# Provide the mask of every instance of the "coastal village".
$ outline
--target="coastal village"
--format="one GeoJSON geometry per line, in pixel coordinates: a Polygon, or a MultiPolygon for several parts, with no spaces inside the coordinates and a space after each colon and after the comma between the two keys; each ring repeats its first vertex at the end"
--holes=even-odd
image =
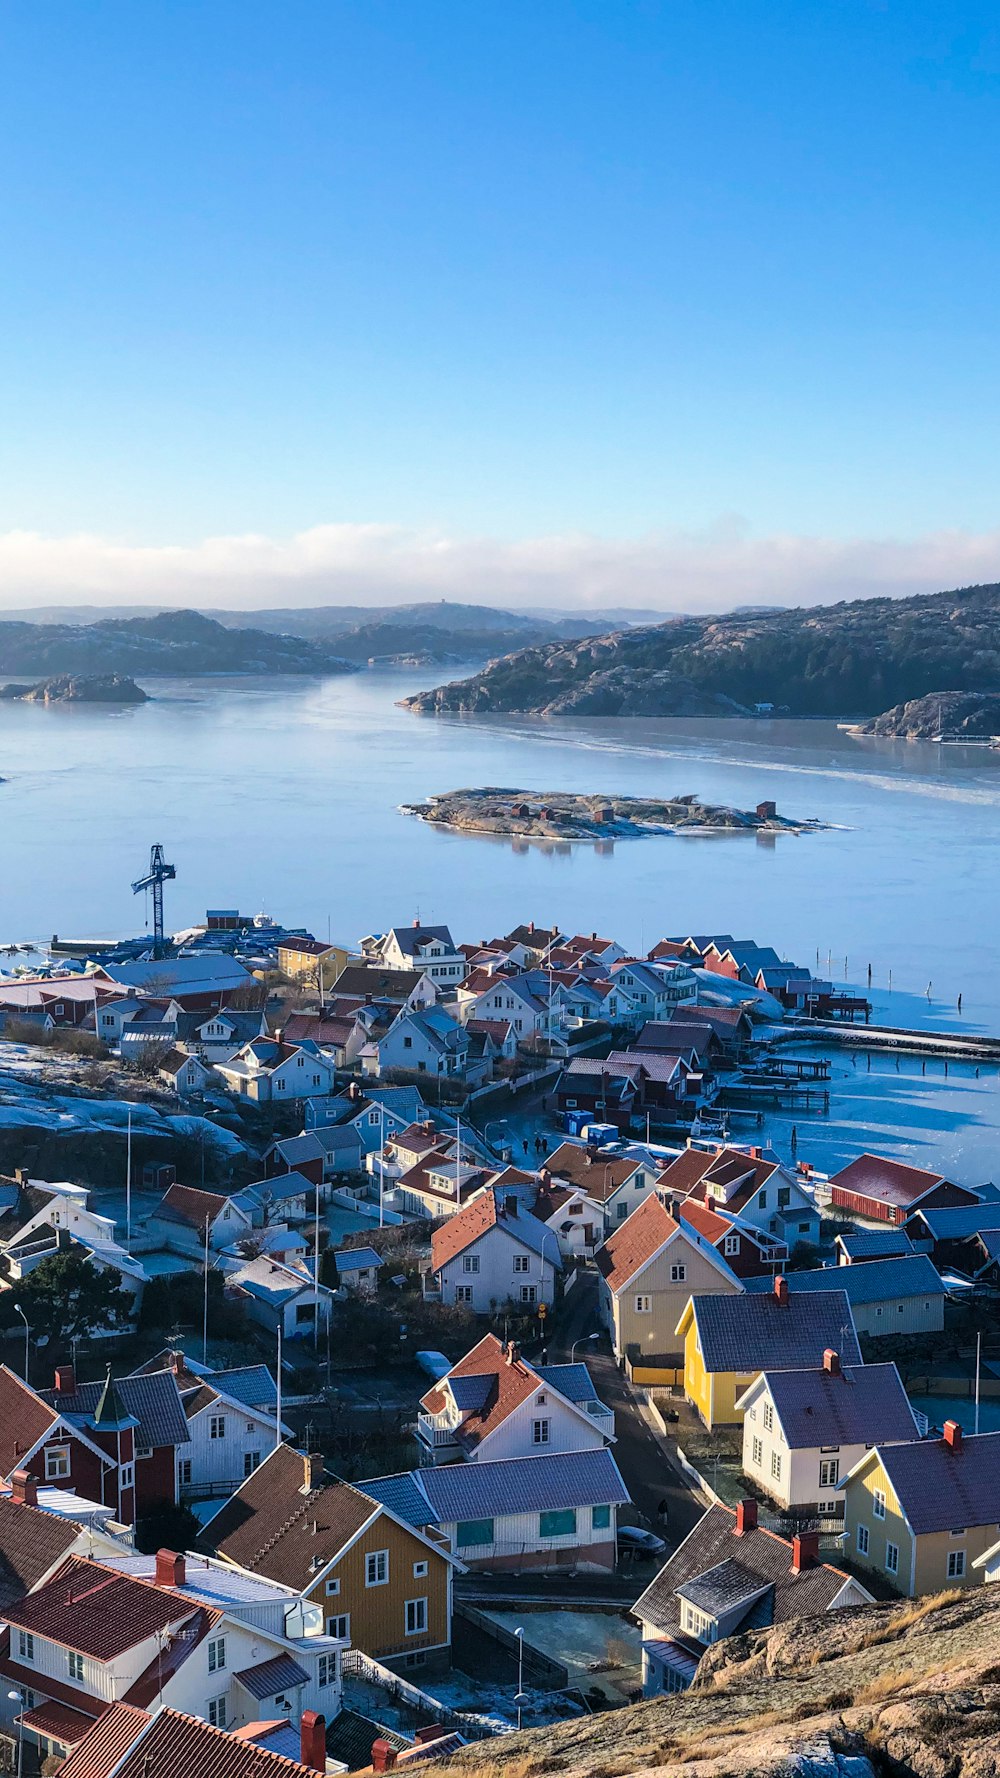
{"type": "Polygon", "coordinates": [[[8,1769],[89,1778],[185,1771],[245,1775],[376,1772],[453,1758],[468,1744],[690,1688],[715,1646],[736,1634],[886,1601],[933,1599],[1000,1584],[1000,1187],[859,1151],[832,1173],[809,1161],[809,1119],[833,1090],[816,1035],[861,1047],[906,1040],[875,1025],[866,995],[735,933],[666,933],[638,957],[612,934],[564,932],[523,916],[493,937],[416,919],[349,942],[221,908],[168,937],[162,891],[175,873],[156,846],[138,887],[153,892],[153,935],[118,943],[54,938],[42,953],[7,947],[0,975],[0,1736],[8,1769]],[[802,1109],[794,1152],[771,1146],[765,1118],[775,1104],[802,1109]]]}

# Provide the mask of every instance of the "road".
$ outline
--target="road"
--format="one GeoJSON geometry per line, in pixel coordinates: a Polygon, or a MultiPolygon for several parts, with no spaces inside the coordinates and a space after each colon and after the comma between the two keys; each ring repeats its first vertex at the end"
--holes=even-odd
{"type": "MultiPolygon", "coordinates": [[[[616,1441],[614,1455],[637,1512],[632,1517],[664,1537],[672,1551],[702,1517],[704,1507],[679,1466],[672,1460],[665,1445],[648,1424],[627,1381],[612,1357],[606,1334],[596,1342],[577,1345],[576,1359],[587,1363],[600,1398],[614,1410],[616,1441]],[[667,1501],[666,1523],[657,1515],[661,1502],[667,1501]]],[[[567,1301],[548,1345],[548,1362],[569,1362],[572,1345],[599,1326],[596,1275],[582,1272],[567,1301]]],[[[626,1508],[623,1519],[631,1517],[626,1508]]]]}

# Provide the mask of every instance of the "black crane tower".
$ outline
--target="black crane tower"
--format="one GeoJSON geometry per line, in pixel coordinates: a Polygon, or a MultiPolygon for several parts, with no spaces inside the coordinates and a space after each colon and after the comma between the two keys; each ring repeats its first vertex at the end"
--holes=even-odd
{"type": "Polygon", "coordinates": [[[132,883],[133,894],[150,889],[153,893],[153,928],[154,934],[153,957],[159,959],[163,954],[164,942],[163,887],[164,881],[176,879],[176,867],[165,862],[163,846],[155,843],[151,848],[148,873],[132,883]]]}

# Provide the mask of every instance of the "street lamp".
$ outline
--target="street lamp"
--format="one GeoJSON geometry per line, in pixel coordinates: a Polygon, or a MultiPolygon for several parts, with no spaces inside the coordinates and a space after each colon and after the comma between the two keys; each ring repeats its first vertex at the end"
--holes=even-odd
{"type": "Polygon", "coordinates": [[[575,1354],[578,1346],[583,1343],[593,1342],[600,1338],[600,1330],[582,1336],[572,1343],[570,1351],[571,1352],[570,1363],[575,1362],[575,1354]]]}
{"type": "Polygon", "coordinates": [[[517,1727],[519,1731],[522,1726],[522,1716],[523,1706],[528,1700],[523,1688],[523,1644],[525,1631],[523,1627],[516,1627],[514,1633],[518,1640],[518,1687],[514,1701],[517,1706],[517,1727]]]}
{"type": "Polygon", "coordinates": [[[18,1689],[8,1690],[7,1698],[20,1704],[20,1711],[18,1719],[18,1736],[17,1765],[16,1770],[17,1778],[21,1778],[23,1759],[23,1736],[24,1730],[23,1717],[26,1706],[26,1700],[22,1691],[18,1689]]]}
{"type": "Polygon", "coordinates": [[[25,1384],[29,1384],[29,1348],[30,1332],[28,1320],[20,1304],[15,1302],[13,1306],[15,1310],[24,1322],[25,1330],[25,1352],[24,1375],[25,1384]]]}

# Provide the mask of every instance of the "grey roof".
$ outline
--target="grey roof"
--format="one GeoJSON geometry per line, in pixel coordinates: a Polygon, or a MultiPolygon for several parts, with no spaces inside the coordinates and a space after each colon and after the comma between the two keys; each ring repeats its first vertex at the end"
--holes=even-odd
{"type": "Polygon", "coordinates": [[[420,1471],[420,1481],[438,1523],[572,1507],[628,1503],[629,1496],[612,1455],[603,1449],[525,1458],[451,1465],[420,1471]]]}
{"type": "Polygon", "coordinates": [[[895,1443],[915,1440],[920,1435],[895,1364],[883,1364],[844,1367],[838,1375],[820,1369],[767,1371],[764,1377],[787,1443],[793,1449],[840,1445],[895,1443]]]}
{"type": "Polygon", "coordinates": [[[1000,1205],[994,1202],[941,1209],[919,1208],[914,1213],[926,1226],[936,1241],[963,1239],[984,1229],[1000,1227],[1000,1205]]]}
{"type": "Polygon", "coordinates": [[[309,1674],[291,1655],[281,1654],[254,1666],[236,1671],[235,1676],[245,1688],[256,1699],[261,1700],[274,1697],[291,1688],[309,1683],[309,1674]]]}
{"type": "Polygon", "coordinates": [[[226,1370],[211,1371],[205,1379],[224,1394],[248,1407],[277,1410],[277,1394],[275,1382],[266,1365],[259,1364],[226,1370]]]}
{"type": "MultiPolygon", "coordinates": [[[[136,1444],[154,1448],[191,1442],[182,1402],[173,1371],[165,1371],[127,1376],[116,1380],[115,1387],[120,1403],[138,1423],[136,1444]]],[[[54,1390],[39,1391],[44,1400],[72,1420],[91,1421],[101,1399],[104,1388],[104,1380],[78,1384],[72,1396],[60,1395],[54,1390]]]]}
{"type": "Polygon", "coordinates": [[[342,1709],[326,1728],[326,1747],[328,1757],[345,1765],[350,1773],[370,1767],[372,1745],[375,1739],[382,1739],[399,1752],[410,1745],[406,1737],[368,1717],[349,1709],[342,1709]]]}
{"type": "Polygon", "coordinates": [[[569,1400],[577,1405],[599,1400],[596,1388],[585,1363],[565,1363],[535,1367],[539,1375],[546,1383],[555,1388],[569,1400]]]}
{"type": "Polygon", "coordinates": [[[378,1253],[372,1247],[360,1247],[360,1248],[338,1251],[333,1255],[338,1275],[364,1269],[380,1268],[383,1262],[378,1253]]]}
{"type": "Polygon", "coordinates": [[[447,952],[454,953],[455,948],[451,933],[447,926],[421,926],[392,928],[388,937],[394,939],[401,952],[405,955],[415,957],[419,955],[420,948],[430,942],[437,941],[444,945],[447,952]]]}
{"type": "Polygon", "coordinates": [[[867,1261],[908,1255],[914,1252],[913,1244],[904,1229],[876,1230],[872,1229],[839,1236],[837,1244],[852,1262],[867,1261]]]}
{"type": "Polygon", "coordinates": [[[676,1595],[715,1617],[724,1615],[742,1602],[748,1603],[774,1583],[747,1567],[735,1557],[729,1557],[676,1588],[676,1595]]]}
{"type": "Polygon", "coordinates": [[[981,1231],[978,1237],[988,1257],[988,1262],[1000,1259],[1000,1229],[981,1231]]]}
{"type": "Polygon", "coordinates": [[[1000,1520],[1000,1431],[963,1437],[957,1451],[942,1439],[878,1449],[878,1456],[915,1535],[975,1526],[996,1525],[1000,1520]]]}
{"type": "Polygon", "coordinates": [[[462,1374],[451,1375],[447,1379],[447,1386],[460,1412],[467,1413],[477,1412],[483,1408],[495,1386],[496,1380],[494,1373],[485,1373],[468,1375],[462,1374]]]}
{"type": "Polygon", "coordinates": [[[433,1523],[434,1515],[427,1498],[419,1485],[424,1471],[411,1471],[365,1481],[363,1487],[365,1494],[379,1502],[403,1521],[419,1528],[433,1523]]]}
{"type": "Polygon", "coordinates": [[[254,981],[250,972],[232,956],[223,953],[204,951],[196,955],[124,963],[102,962],[100,969],[118,985],[142,990],[151,984],[160,992],[174,994],[205,993],[218,989],[236,989],[254,981]]]}
{"type": "Polygon", "coordinates": [[[767,1620],[776,1624],[826,1611],[850,1578],[847,1574],[822,1562],[797,1574],[791,1573],[792,1551],[790,1542],[759,1527],[739,1537],[735,1536],[735,1511],[720,1505],[711,1506],[633,1607],[634,1616],[670,1637],[680,1629],[677,1591],[735,1558],[743,1569],[759,1576],[762,1586],[773,1582],[773,1597],[767,1620]]]}
{"type": "MultiPolygon", "coordinates": [[[[844,1289],[825,1289],[821,1292],[790,1292],[785,1304],[779,1302],[769,1278],[764,1291],[735,1295],[696,1296],[692,1299],[706,1370],[741,1374],[771,1369],[796,1369],[821,1365],[825,1349],[837,1350],[843,1364],[861,1365],[862,1359],[849,1301],[844,1289]]],[[[846,1276],[855,1268],[839,1268],[846,1276]]]]}
{"type": "MultiPolygon", "coordinates": [[[[851,1303],[860,1305],[909,1298],[943,1296],[946,1290],[928,1254],[912,1254],[901,1257],[876,1260],[859,1265],[813,1269],[786,1274],[791,1296],[803,1293],[825,1293],[835,1288],[844,1291],[851,1303]]],[[[762,1277],[744,1280],[746,1290],[752,1293],[773,1290],[773,1280],[762,1277]]]]}

